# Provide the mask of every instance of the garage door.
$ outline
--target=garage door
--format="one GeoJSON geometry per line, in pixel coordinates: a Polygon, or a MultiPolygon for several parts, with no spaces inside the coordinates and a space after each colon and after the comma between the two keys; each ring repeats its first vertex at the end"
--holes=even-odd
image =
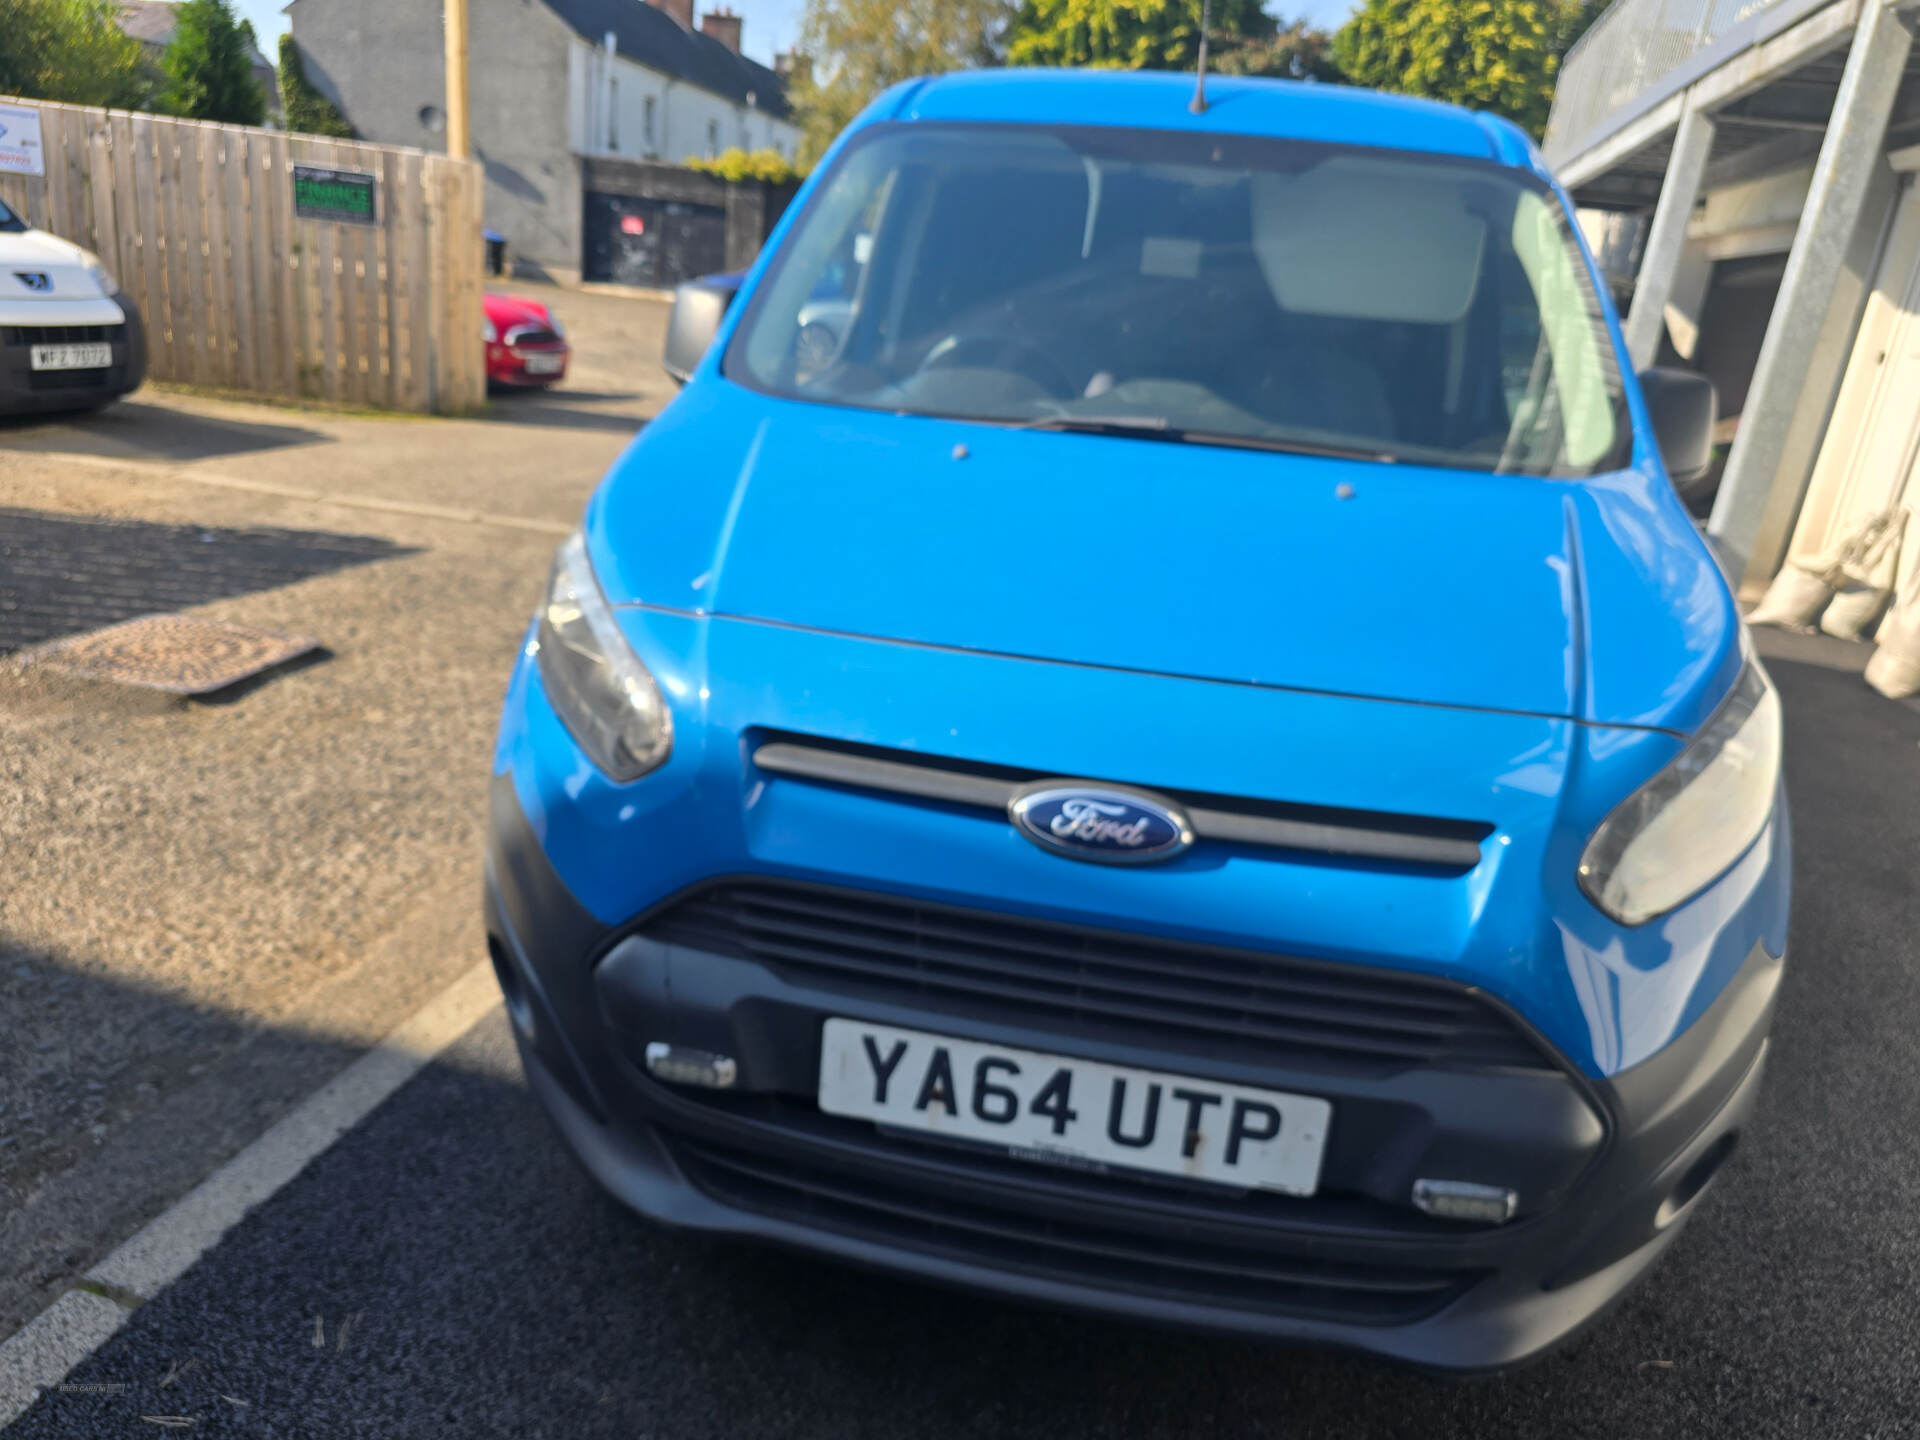
{"type": "Polygon", "coordinates": [[[588,191],[585,197],[583,276],[587,281],[661,288],[726,269],[726,211],[721,207],[588,191]]]}

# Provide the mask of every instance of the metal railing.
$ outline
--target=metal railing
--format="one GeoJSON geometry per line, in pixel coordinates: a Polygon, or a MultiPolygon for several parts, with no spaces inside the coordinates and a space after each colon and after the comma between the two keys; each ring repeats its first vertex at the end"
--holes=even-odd
{"type": "Polygon", "coordinates": [[[1616,0],[1569,52],[1561,66],[1543,149],[1549,163],[1558,166],[1571,159],[1607,119],[1640,97],[1701,50],[1741,23],[1773,7],[1781,0],[1616,0]]]}

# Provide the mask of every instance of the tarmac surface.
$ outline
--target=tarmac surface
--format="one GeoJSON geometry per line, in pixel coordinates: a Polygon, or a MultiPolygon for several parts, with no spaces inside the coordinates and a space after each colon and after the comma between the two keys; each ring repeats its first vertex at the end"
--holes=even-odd
{"type": "Polygon", "coordinates": [[[856,1436],[1422,1437],[1905,1436],[1920,1413],[1920,1162],[1908,1120],[1920,1107],[1920,900],[1910,879],[1920,844],[1920,710],[1873,696],[1858,678],[1864,647],[1764,636],[1787,707],[1798,890],[1788,976],[1760,1115],[1673,1252],[1622,1306],[1565,1348],[1511,1376],[1472,1382],[1436,1381],[1355,1358],[1151,1330],[966,1297],[789,1255],[665,1232],[630,1217],[576,1169],[525,1090],[498,1010],[263,1207],[21,1419],[8,1438],[144,1436],[167,1424],[197,1434],[337,1437],[856,1436]]]}
{"type": "Polygon", "coordinates": [[[482,954],[475,892],[492,740],[504,680],[556,546],[610,462],[673,391],[657,363],[665,308],[654,302],[549,294],[576,339],[576,368],[557,391],[496,396],[488,416],[453,421],[292,409],[148,389],[96,416],[0,422],[0,1016],[0,1337],[36,1313],[110,1245],[176,1198],[482,954]],[[30,646],[155,611],[178,610],[319,640],[323,660],[203,702],[68,678],[25,663],[30,646]]]}

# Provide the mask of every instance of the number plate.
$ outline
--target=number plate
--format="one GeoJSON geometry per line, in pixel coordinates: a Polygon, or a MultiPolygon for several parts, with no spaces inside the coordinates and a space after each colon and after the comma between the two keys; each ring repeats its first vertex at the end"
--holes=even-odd
{"type": "Polygon", "coordinates": [[[1316,1189],[1332,1106],[1322,1099],[957,1039],[833,1017],[824,1022],[818,1104],[828,1113],[1002,1146],[1016,1156],[1084,1168],[1143,1170],[1225,1185],[1307,1195],[1316,1189]]]}
{"type": "Polygon", "coordinates": [[[564,357],[559,355],[529,354],[523,357],[524,368],[529,375],[550,375],[560,373],[564,366],[564,357]]]}
{"type": "Polygon", "coordinates": [[[30,368],[35,371],[57,371],[108,368],[112,362],[111,345],[104,343],[56,344],[32,346],[30,350],[30,368]]]}

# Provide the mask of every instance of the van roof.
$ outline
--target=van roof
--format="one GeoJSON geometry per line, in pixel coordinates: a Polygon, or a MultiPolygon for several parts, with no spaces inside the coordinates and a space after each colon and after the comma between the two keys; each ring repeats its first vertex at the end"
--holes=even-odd
{"type": "Polygon", "coordinates": [[[962,72],[904,83],[891,106],[876,104],[868,119],[1111,125],[1157,129],[1242,134],[1374,146],[1478,158],[1547,174],[1537,152],[1522,131],[1504,120],[1443,103],[1337,85],[1210,75],[1207,81],[1208,110],[1197,116],[1188,110],[1195,82],[1191,73],[1008,68],[962,72]]]}

